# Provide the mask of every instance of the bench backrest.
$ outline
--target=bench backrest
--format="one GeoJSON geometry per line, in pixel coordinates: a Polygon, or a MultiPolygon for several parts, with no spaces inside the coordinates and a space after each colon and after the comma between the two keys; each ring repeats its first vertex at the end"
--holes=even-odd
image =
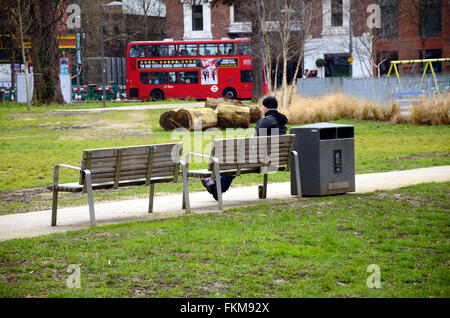
{"type": "MultiPolygon", "coordinates": [[[[87,169],[91,171],[92,183],[101,183],[114,182],[114,187],[117,188],[120,181],[125,181],[141,179],[145,178],[148,185],[151,178],[160,177],[172,177],[176,183],[180,168],[180,158],[182,150],[182,143],[171,143],[169,144],[160,144],[140,146],[111,148],[85,150],[83,153],[81,169],[87,169]]],[[[82,173],[80,180],[80,184],[84,184],[84,177],[82,173]]]]}
{"type": "MultiPolygon", "coordinates": [[[[221,171],[228,170],[232,170],[236,169],[238,175],[242,169],[253,169],[265,167],[283,166],[286,165],[286,170],[289,170],[291,163],[291,153],[294,147],[295,135],[277,135],[275,136],[267,136],[229,139],[213,140],[211,147],[211,156],[215,157],[219,159],[219,167],[221,171]]],[[[213,171],[213,164],[209,163],[209,170],[213,171]]]]}

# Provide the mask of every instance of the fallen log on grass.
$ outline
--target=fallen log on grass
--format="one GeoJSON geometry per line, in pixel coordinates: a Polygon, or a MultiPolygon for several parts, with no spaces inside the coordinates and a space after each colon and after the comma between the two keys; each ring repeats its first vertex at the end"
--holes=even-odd
{"type": "Polygon", "coordinates": [[[218,106],[216,110],[217,114],[218,122],[219,127],[224,128],[233,128],[231,127],[248,128],[250,125],[250,107],[242,107],[231,105],[223,104],[218,106]]]}
{"type": "Polygon", "coordinates": [[[193,129],[204,130],[212,127],[216,127],[218,122],[216,113],[213,109],[207,108],[192,108],[188,109],[170,110],[164,113],[160,117],[160,125],[163,129],[168,130],[172,130],[178,127],[186,128],[191,131],[195,130],[193,129]]]}
{"type": "Polygon", "coordinates": [[[249,105],[241,101],[221,98],[216,99],[210,98],[206,98],[205,105],[205,107],[214,109],[215,110],[218,106],[223,105],[229,105],[242,107],[246,107],[250,109],[250,120],[251,122],[255,122],[262,118],[263,113],[260,107],[256,106],[249,105]]]}

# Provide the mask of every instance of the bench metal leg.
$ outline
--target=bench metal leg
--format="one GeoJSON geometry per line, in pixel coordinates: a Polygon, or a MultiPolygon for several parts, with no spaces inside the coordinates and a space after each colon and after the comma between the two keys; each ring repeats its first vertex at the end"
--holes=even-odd
{"type": "Polygon", "coordinates": [[[292,151],[292,153],[294,156],[294,167],[296,179],[296,183],[297,189],[298,198],[301,199],[302,197],[301,183],[300,174],[300,170],[298,154],[296,151],[292,151]]]}
{"type": "Polygon", "coordinates": [[[263,185],[258,185],[258,195],[260,199],[266,199],[267,197],[267,190],[268,178],[268,174],[266,173],[264,174],[263,185]]]}
{"type": "Polygon", "coordinates": [[[93,196],[92,187],[91,176],[90,172],[86,171],[85,170],[86,186],[87,190],[89,207],[90,219],[91,226],[95,226],[96,225],[95,214],[93,196]]]}
{"type": "Polygon", "coordinates": [[[150,189],[149,202],[148,213],[152,213],[153,211],[153,207],[154,191],[154,183],[151,183],[150,185],[150,189]]]}
{"type": "Polygon", "coordinates": [[[54,189],[53,190],[53,194],[52,209],[51,226],[56,226],[57,218],[57,213],[58,195],[58,191],[54,189]]]}
{"type": "Polygon", "coordinates": [[[218,200],[218,204],[219,210],[223,210],[222,191],[221,187],[221,183],[219,165],[218,160],[217,162],[215,159],[214,164],[215,173],[216,183],[216,187],[218,200]]]}
{"type": "Polygon", "coordinates": [[[189,214],[190,212],[189,189],[188,191],[188,169],[186,163],[182,162],[181,162],[182,169],[183,189],[183,197],[182,208],[186,210],[186,214],[189,214]]]}

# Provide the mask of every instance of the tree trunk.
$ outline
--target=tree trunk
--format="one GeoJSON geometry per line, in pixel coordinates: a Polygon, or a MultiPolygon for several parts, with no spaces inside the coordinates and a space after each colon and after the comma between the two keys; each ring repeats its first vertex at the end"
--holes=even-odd
{"type": "Polygon", "coordinates": [[[10,35],[12,40],[11,43],[11,53],[10,58],[11,76],[11,90],[12,92],[15,88],[15,81],[16,77],[15,66],[15,61],[16,55],[15,46],[16,48],[15,42],[13,38],[13,36],[12,34],[10,35]]]}
{"type": "Polygon", "coordinates": [[[251,42],[252,50],[252,93],[251,102],[257,102],[263,95],[263,85],[262,62],[260,48],[260,32],[261,28],[260,21],[255,13],[251,22],[252,24],[252,34],[253,34],[251,42]]]}
{"type": "Polygon", "coordinates": [[[283,68],[282,87],[282,108],[285,109],[287,108],[287,48],[283,49],[283,68]]]}
{"type": "Polygon", "coordinates": [[[219,105],[217,109],[218,125],[223,128],[229,128],[233,127],[248,128],[250,125],[250,118],[251,120],[250,111],[250,107],[242,107],[231,105],[219,105]]]}
{"type": "Polygon", "coordinates": [[[28,66],[27,59],[25,54],[24,35],[22,16],[21,9],[21,5],[20,0],[18,0],[18,4],[19,16],[18,14],[19,22],[19,29],[20,33],[21,49],[22,57],[24,64],[25,83],[26,87],[26,88],[27,110],[30,111],[31,109],[31,105],[29,87],[28,70],[28,66]]]}
{"type": "Polygon", "coordinates": [[[57,9],[59,1],[45,1],[33,0],[31,6],[30,14],[33,21],[28,32],[31,38],[33,71],[35,75],[34,88],[34,99],[36,104],[49,104],[53,102],[60,104],[65,104],[60,87],[59,68],[59,62],[57,21],[60,14],[57,9]]]}

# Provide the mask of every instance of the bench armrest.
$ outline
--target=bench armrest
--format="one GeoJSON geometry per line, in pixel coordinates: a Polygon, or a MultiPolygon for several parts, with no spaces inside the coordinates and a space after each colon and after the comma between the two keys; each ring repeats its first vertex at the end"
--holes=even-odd
{"type": "Polygon", "coordinates": [[[90,185],[91,185],[91,174],[90,170],[83,170],[80,168],[74,166],[63,164],[58,164],[54,166],[53,183],[53,187],[58,186],[59,180],[59,171],[60,167],[77,170],[85,174],[87,183],[90,185]]]}
{"type": "Polygon", "coordinates": [[[192,156],[196,156],[200,157],[207,158],[213,161],[213,162],[218,164],[219,162],[219,160],[215,157],[210,156],[193,152],[187,152],[185,156],[185,161],[188,165],[190,162],[190,157],[192,156]]]}

